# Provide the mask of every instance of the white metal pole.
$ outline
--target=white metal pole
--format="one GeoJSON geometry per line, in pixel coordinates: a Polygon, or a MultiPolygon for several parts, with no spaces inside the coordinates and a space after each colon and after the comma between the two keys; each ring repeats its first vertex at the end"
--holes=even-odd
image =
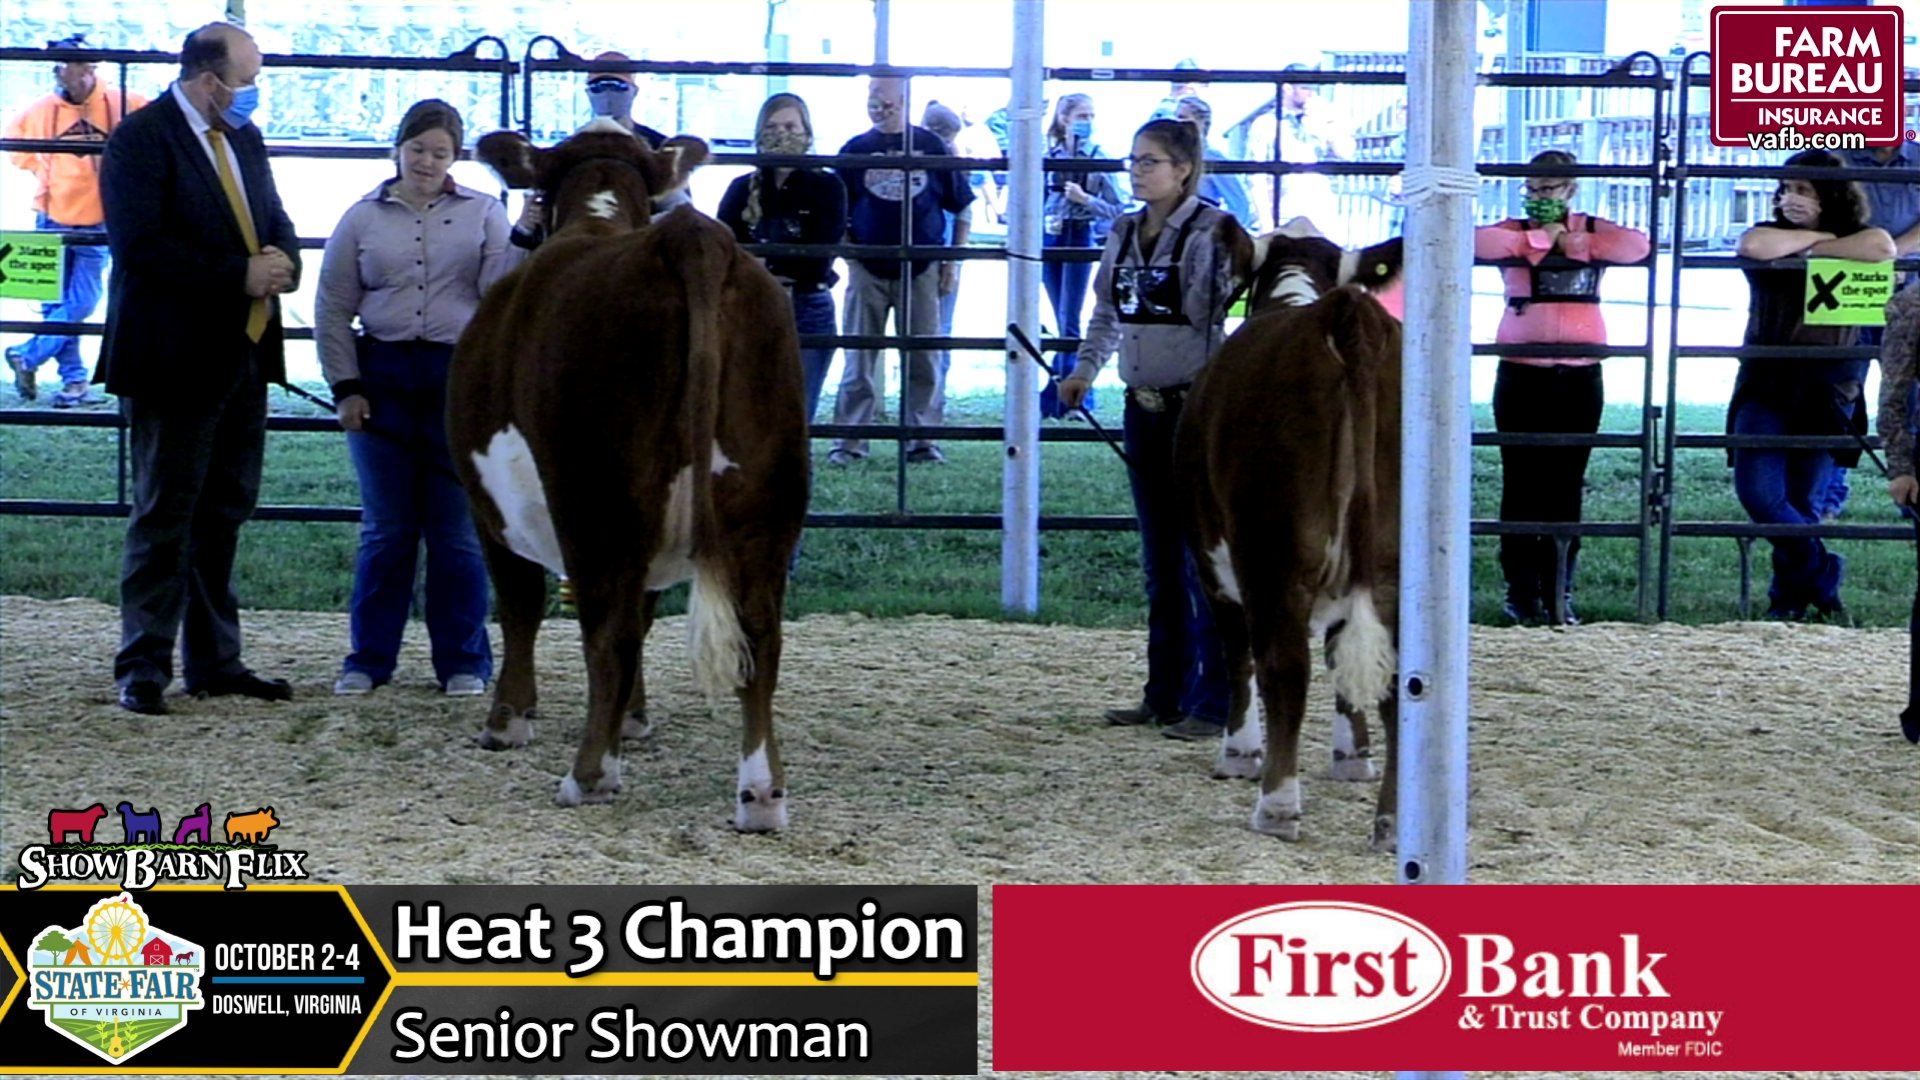
{"type": "MultiPolygon", "coordinates": [[[[1410,884],[1461,884],[1466,878],[1470,442],[1469,369],[1469,310],[1474,214],[1474,0],[1435,0],[1410,7],[1408,174],[1404,188],[1412,192],[1405,251],[1407,286],[1404,356],[1399,809],[1399,881],[1410,884]]],[[[1424,1078],[1456,1074],[1410,1073],[1424,1078]]]]}
{"type": "MultiPolygon", "coordinates": [[[[1504,136],[1506,160],[1517,163],[1526,159],[1526,106],[1530,88],[1516,86],[1508,89],[1505,95],[1506,120],[1504,136]]],[[[1524,73],[1527,36],[1529,32],[1527,3],[1516,0],[1507,5],[1504,18],[1506,39],[1506,74],[1513,75],[1524,73]]],[[[1508,216],[1522,217],[1524,199],[1521,190],[1524,181],[1510,179],[1506,183],[1506,203],[1508,216]]]]}
{"type": "Polygon", "coordinates": [[[874,54],[874,63],[882,65],[890,64],[890,0],[873,0],[874,10],[874,31],[875,35],[874,54]]]}
{"type": "MultiPolygon", "coordinates": [[[[1044,0],[1013,0],[1014,36],[1010,103],[1007,242],[1008,322],[1021,328],[1030,342],[1039,342],[1042,173],[1041,169],[1044,0]]],[[[1002,605],[1009,612],[1033,613],[1039,605],[1039,535],[1040,467],[1038,367],[1008,334],[1006,352],[1003,496],[1002,605]]]]}

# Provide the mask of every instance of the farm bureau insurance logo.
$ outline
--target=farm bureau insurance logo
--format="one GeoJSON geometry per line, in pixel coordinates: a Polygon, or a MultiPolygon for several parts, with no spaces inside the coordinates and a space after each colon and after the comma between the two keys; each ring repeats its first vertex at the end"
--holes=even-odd
{"type": "Polygon", "coordinates": [[[117,880],[127,890],[144,890],[161,881],[220,881],[227,890],[245,890],[248,880],[306,880],[306,851],[281,850],[265,841],[282,824],[271,805],[227,813],[218,826],[210,803],[204,802],[180,817],[169,835],[160,811],[152,806],[143,812],[124,800],[116,806],[121,843],[96,838],[110,813],[102,802],[82,809],[52,809],[48,814],[49,843],[28,845],[20,849],[17,886],[27,892],[53,881],[117,880]]]}
{"type": "Polygon", "coordinates": [[[1204,936],[1192,955],[1191,970],[1195,984],[1212,1004],[1242,1019],[1284,1030],[1308,1032],[1354,1031],[1400,1020],[1431,1004],[1444,991],[1451,977],[1451,956],[1439,936],[1417,921],[1387,909],[1352,902],[1310,901],[1282,904],[1251,911],[1221,923],[1204,936]]]}
{"type": "Polygon", "coordinates": [[[1715,144],[1760,150],[1847,149],[1899,144],[1904,134],[1904,30],[1902,9],[1895,7],[1794,7],[1716,7],[1712,9],[1711,141],[1715,144]]]}
{"type": "Polygon", "coordinates": [[[125,893],[95,901],[78,927],[46,927],[31,940],[28,969],[29,1009],[41,1011],[48,1026],[111,1064],[120,1064],[185,1026],[189,1012],[203,1007],[199,983],[205,951],[197,944],[153,926],[142,906],[125,893]]]}

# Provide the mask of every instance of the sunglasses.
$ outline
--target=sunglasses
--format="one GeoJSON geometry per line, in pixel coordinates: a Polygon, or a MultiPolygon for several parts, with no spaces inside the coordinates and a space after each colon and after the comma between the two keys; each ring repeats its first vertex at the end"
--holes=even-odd
{"type": "Polygon", "coordinates": [[[598,79],[587,84],[587,92],[596,94],[607,93],[621,93],[632,92],[636,89],[632,84],[620,79],[598,79]]]}

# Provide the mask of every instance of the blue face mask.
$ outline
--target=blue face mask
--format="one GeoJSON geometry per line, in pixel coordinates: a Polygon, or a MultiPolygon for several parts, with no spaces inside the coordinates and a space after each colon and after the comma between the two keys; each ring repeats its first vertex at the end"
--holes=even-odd
{"type": "Polygon", "coordinates": [[[259,104],[259,88],[253,84],[239,87],[228,87],[233,96],[232,102],[220,112],[220,117],[230,129],[239,130],[251,122],[251,117],[259,104]]]}
{"type": "Polygon", "coordinates": [[[1091,137],[1093,126],[1092,121],[1087,120],[1073,121],[1069,126],[1069,132],[1076,139],[1084,141],[1091,137]]]}

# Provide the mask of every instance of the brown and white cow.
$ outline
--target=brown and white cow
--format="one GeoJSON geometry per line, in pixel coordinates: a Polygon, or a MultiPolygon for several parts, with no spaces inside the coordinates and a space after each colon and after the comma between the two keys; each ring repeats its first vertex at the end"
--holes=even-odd
{"type": "Polygon", "coordinates": [[[660,590],[691,579],[689,652],[694,675],[711,700],[737,693],[744,717],[734,825],[747,832],[779,829],[787,823],[786,779],[773,731],[772,702],[781,651],[781,615],[788,565],[808,502],[808,449],[797,339],[788,298],[760,263],[740,250],[726,228],[685,206],[653,219],[653,206],[683,186],[708,154],[705,142],[682,136],[653,151],[619,124],[599,120],[547,151],[508,131],[485,136],[477,153],[512,185],[544,192],[551,235],[529,260],[489,291],[458,345],[450,379],[448,436],[482,536],[505,640],[504,661],[481,745],[518,747],[532,740],[536,698],[533,646],[546,606],[547,573],[563,574],[573,586],[588,672],[588,717],[576,758],[556,797],[562,805],[609,801],[621,787],[619,738],[648,733],[641,654],[660,590]]]}
{"type": "Polygon", "coordinates": [[[1388,748],[1373,835],[1376,848],[1394,840],[1397,721],[1395,694],[1401,434],[1400,325],[1366,290],[1385,285],[1400,272],[1400,240],[1359,251],[1344,251],[1298,219],[1252,243],[1251,315],[1212,358],[1195,382],[1176,436],[1176,466],[1192,493],[1189,541],[1224,644],[1232,697],[1215,776],[1261,779],[1252,828],[1290,840],[1298,838],[1301,800],[1297,758],[1311,665],[1310,638],[1322,628],[1340,716],[1335,719],[1333,776],[1363,781],[1375,776],[1363,709],[1377,704],[1388,748]],[[1259,712],[1250,709],[1255,674],[1266,721],[1263,741],[1259,712]]]}

